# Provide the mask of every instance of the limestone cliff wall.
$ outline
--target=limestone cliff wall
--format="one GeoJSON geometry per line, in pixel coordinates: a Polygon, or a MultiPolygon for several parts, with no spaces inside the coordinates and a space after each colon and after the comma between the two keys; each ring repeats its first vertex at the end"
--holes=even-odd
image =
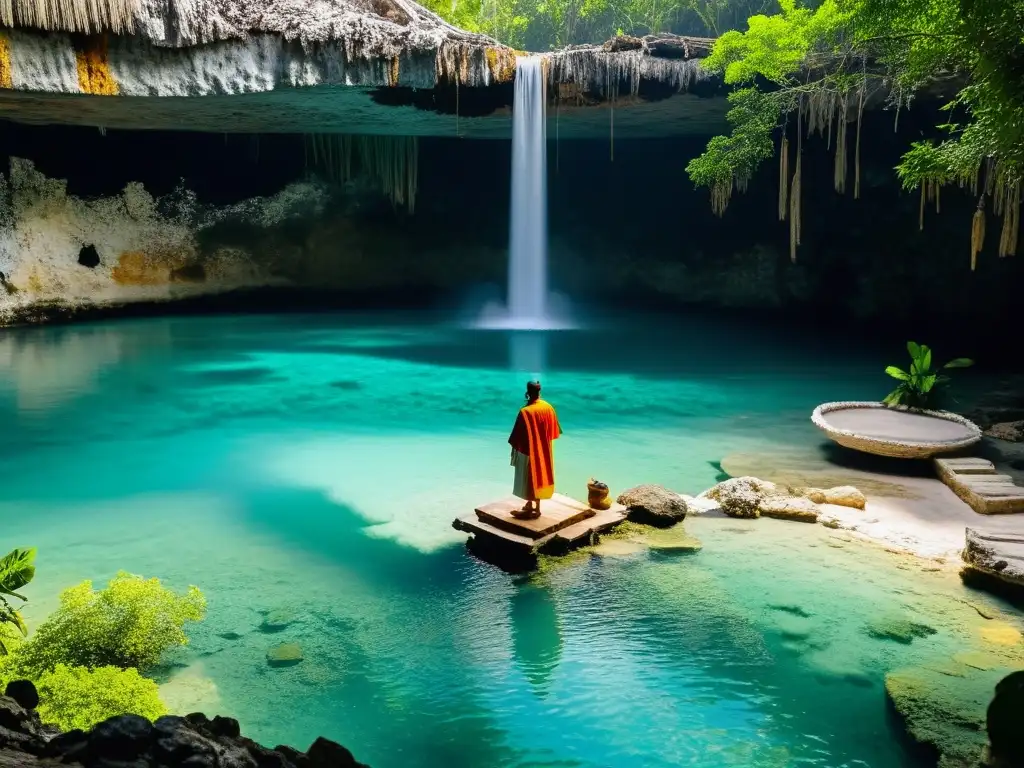
{"type": "Polygon", "coordinates": [[[246,249],[200,245],[203,234],[213,228],[233,223],[256,230],[277,228],[287,221],[320,215],[328,197],[325,188],[312,184],[294,184],[271,198],[257,198],[217,209],[205,208],[185,188],[156,200],[140,182],[129,183],[120,195],[85,199],[68,194],[65,180],[47,178],[27,160],[12,157],[9,174],[0,178],[0,272],[5,280],[0,292],[0,316],[11,320],[41,305],[60,303],[72,306],[176,299],[196,294],[284,283],[286,279],[274,274],[273,263],[256,261],[246,249]]]}

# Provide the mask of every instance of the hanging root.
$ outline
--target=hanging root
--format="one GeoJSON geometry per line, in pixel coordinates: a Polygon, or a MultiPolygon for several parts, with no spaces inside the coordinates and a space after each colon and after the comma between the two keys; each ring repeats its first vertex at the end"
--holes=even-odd
{"type": "Polygon", "coordinates": [[[725,211],[731,198],[734,185],[732,177],[725,181],[715,182],[711,187],[711,205],[713,213],[717,216],[721,217],[725,211]]]}
{"type": "Polygon", "coordinates": [[[864,107],[864,95],[865,87],[862,81],[859,98],[856,135],[855,146],[855,169],[854,192],[854,199],[859,199],[860,193],[861,167],[860,158],[861,136],[862,123],[864,107]]]}
{"type": "Polygon", "coordinates": [[[923,231],[924,227],[924,220],[926,197],[926,190],[927,182],[922,181],[920,186],[921,190],[919,209],[919,231],[923,231]]]}
{"type": "Polygon", "coordinates": [[[1007,186],[1003,206],[1003,224],[999,247],[999,257],[1011,256],[1016,254],[1019,235],[1020,211],[1020,181],[1007,186]]]}
{"type": "Polygon", "coordinates": [[[790,257],[792,262],[796,263],[797,249],[800,243],[801,215],[801,187],[802,165],[802,116],[804,109],[804,103],[802,95],[797,110],[796,132],[797,136],[797,155],[794,172],[789,194],[790,242],[790,257]]]}
{"type": "Polygon", "coordinates": [[[784,130],[780,145],[779,186],[778,209],[778,216],[780,221],[784,221],[787,215],[788,207],[789,153],[789,142],[784,130]]]}
{"type": "Polygon", "coordinates": [[[415,200],[418,184],[418,141],[416,137],[398,136],[356,136],[341,134],[306,134],[306,159],[311,159],[310,168],[322,173],[333,182],[344,183],[358,176],[367,178],[379,186],[384,194],[397,206],[405,206],[411,214],[415,209],[415,200]]]}
{"type": "Polygon", "coordinates": [[[837,193],[844,194],[846,189],[846,148],[847,140],[846,103],[845,97],[838,115],[836,130],[836,147],[834,177],[834,187],[837,193]]]}
{"type": "Polygon", "coordinates": [[[976,210],[972,220],[971,243],[971,271],[976,270],[977,256],[983,246],[985,234],[985,222],[984,205],[985,195],[980,195],[976,210]]]}

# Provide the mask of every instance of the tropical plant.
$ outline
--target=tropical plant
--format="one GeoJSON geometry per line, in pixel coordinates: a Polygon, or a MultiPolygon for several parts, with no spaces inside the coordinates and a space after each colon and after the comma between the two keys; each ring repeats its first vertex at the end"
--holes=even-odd
{"type": "Polygon", "coordinates": [[[1018,247],[1024,159],[1024,0],[823,0],[819,3],[780,0],[781,14],[751,16],[747,32],[729,31],[719,38],[705,66],[724,75],[726,82],[758,95],[743,97],[749,109],[730,112],[733,135],[713,138],[705,151],[686,168],[695,185],[709,187],[715,212],[722,214],[735,186],[743,189],[757,166],[769,157],[777,144],[780,163],[779,218],[790,220],[792,258],[800,241],[801,145],[804,136],[820,131],[835,152],[835,189],[842,194],[847,188],[847,129],[856,115],[852,192],[858,197],[862,114],[867,98],[880,91],[886,91],[897,116],[915,92],[943,77],[958,93],[946,107],[950,117],[939,127],[943,140],[911,143],[895,171],[904,188],[921,193],[919,226],[923,227],[926,201],[939,208],[939,188],[956,184],[976,198],[976,211],[971,222],[971,269],[984,242],[986,209],[1003,219],[998,245],[999,256],[1013,254],[1018,247]]]}
{"type": "Polygon", "coordinates": [[[0,655],[7,655],[13,638],[24,637],[28,632],[19,611],[9,602],[8,597],[16,598],[24,602],[27,599],[17,592],[29,583],[35,575],[34,559],[36,553],[35,549],[14,549],[0,560],[0,655]]]}
{"type": "Polygon", "coordinates": [[[135,714],[153,720],[167,713],[166,707],[159,697],[157,684],[152,680],[142,677],[137,670],[106,666],[91,670],[83,667],[70,667],[60,664],[42,675],[35,683],[40,697],[38,712],[43,723],[55,725],[66,731],[74,729],[86,730],[110,717],[127,714],[135,714]]]}
{"type": "Polygon", "coordinates": [[[109,666],[125,669],[134,667],[144,671],[159,663],[164,652],[174,647],[188,644],[183,628],[186,623],[201,620],[205,614],[206,602],[199,588],[192,586],[182,596],[165,587],[155,578],[147,579],[120,571],[104,590],[95,591],[90,580],[62,592],[60,607],[19,647],[15,665],[20,674],[33,680],[62,664],[74,667],[80,666],[92,669],[109,666]]]}
{"type": "Polygon", "coordinates": [[[908,341],[907,347],[911,360],[910,371],[905,371],[895,366],[888,366],[884,371],[890,376],[898,380],[899,384],[883,401],[886,405],[916,408],[927,408],[938,391],[949,381],[949,377],[939,373],[940,370],[966,368],[973,365],[973,361],[967,358],[956,358],[937,368],[932,369],[932,350],[927,346],[908,341]]]}

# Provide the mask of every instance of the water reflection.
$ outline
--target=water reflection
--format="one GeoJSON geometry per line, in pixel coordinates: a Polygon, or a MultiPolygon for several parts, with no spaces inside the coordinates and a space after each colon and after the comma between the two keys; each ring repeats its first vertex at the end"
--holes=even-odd
{"type": "Polygon", "coordinates": [[[517,666],[533,687],[536,694],[542,697],[546,695],[553,673],[558,666],[562,655],[562,639],[556,602],[550,592],[545,588],[527,583],[520,586],[510,599],[510,607],[513,653],[517,666]]]}
{"type": "Polygon", "coordinates": [[[509,349],[510,367],[514,372],[531,376],[538,376],[546,371],[547,367],[548,337],[546,333],[541,331],[525,331],[523,332],[512,332],[509,336],[509,349]]]}

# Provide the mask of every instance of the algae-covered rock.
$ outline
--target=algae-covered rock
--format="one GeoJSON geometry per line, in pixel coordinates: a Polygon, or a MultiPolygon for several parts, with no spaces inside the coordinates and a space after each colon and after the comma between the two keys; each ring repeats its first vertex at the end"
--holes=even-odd
{"type": "Polygon", "coordinates": [[[996,683],[1006,672],[972,670],[966,677],[951,676],[938,670],[924,667],[910,667],[893,671],[886,675],[885,686],[888,701],[900,717],[909,735],[916,741],[934,751],[943,766],[978,766],[987,741],[985,733],[985,714],[996,683]]]}
{"type": "Polygon", "coordinates": [[[861,491],[852,486],[841,486],[828,489],[823,492],[825,503],[848,507],[863,510],[866,505],[866,497],[861,491]]]}
{"type": "Polygon", "coordinates": [[[266,658],[269,665],[273,667],[283,667],[296,665],[303,661],[303,654],[301,648],[297,643],[292,642],[290,643],[283,643],[272,648],[267,651],[266,658]]]}
{"type": "Polygon", "coordinates": [[[768,497],[762,501],[759,507],[760,514],[766,517],[803,522],[814,523],[818,521],[819,511],[815,503],[805,498],[789,497],[768,497]]]}
{"type": "Polygon", "coordinates": [[[876,639],[889,640],[904,644],[910,644],[914,639],[926,637],[935,634],[936,630],[930,626],[901,618],[886,618],[870,622],[866,628],[867,633],[876,639]]]}
{"type": "Polygon", "coordinates": [[[298,621],[300,617],[297,611],[289,608],[269,610],[259,628],[263,632],[271,633],[281,631],[298,621]]]}
{"type": "Polygon", "coordinates": [[[658,527],[669,527],[683,520],[688,512],[686,501],[681,495],[659,485],[648,484],[635,487],[623,492],[616,501],[628,508],[628,518],[633,521],[658,527]]]}
{"type": "Polygon", "coordinates": [[[722,482],[700,495],[718,502],[725,513],[730,516],[741,518],[756,518],[760,516],[760,507],[766,498],[780,494],[780,488],[773,483],[753,477],[737,477],[722,482]]]}

